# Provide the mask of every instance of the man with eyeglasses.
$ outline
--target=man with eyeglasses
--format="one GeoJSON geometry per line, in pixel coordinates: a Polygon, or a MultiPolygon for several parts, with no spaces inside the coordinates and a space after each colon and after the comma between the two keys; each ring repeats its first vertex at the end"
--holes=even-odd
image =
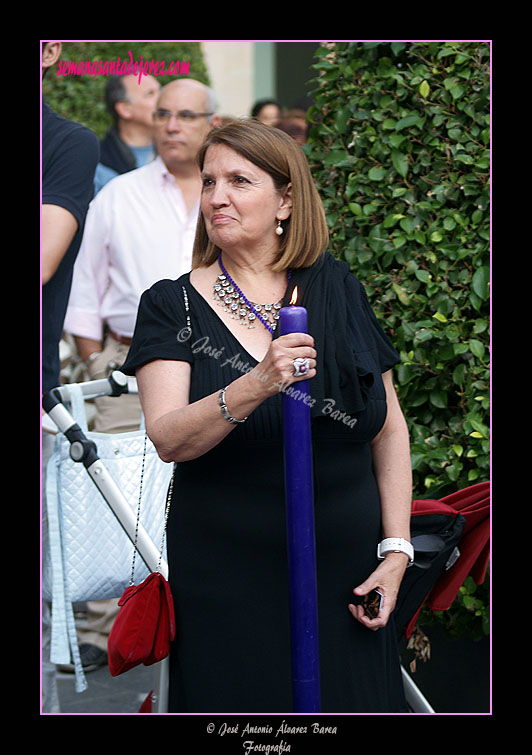
{"type": "MultiPolygon", "coordinates": [[[[189,79],[177,79],[161,89],[153,117],[156,158],[150,163],[112,179],[97,194],[89,208],[82,244],[75,267],[72,287],[65,323],[65,331],[74,336],[80,358],[85,362],[90,379],[102,379],[125,361],[135,324],[140,295],[155,282],[165,278],[176,279],[191,269],[192,251],[201,191],[201,177],[196,161],[197,151],[210,130],[222,122],[215,113],[216,104],[213,92],[202,83],[189,79]]],[[[88,604],[87,624],[77,626],[82,664],[86,672],[107,663],[107,638],[117,612],[117,600],[88,604]]],[[[130,431],[139,428],[141,413],[138,395],[125,395],[118,398],[104,397],[95,400],[96,410],[92,427],[95,431],[110,433],[130,431]]]]}

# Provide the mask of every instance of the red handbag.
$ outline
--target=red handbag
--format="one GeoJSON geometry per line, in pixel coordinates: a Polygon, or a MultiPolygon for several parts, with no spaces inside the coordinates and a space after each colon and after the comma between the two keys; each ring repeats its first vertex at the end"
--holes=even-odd
{"type": "Polygon", "coordinates": [[[168,583],[159,572],[153,572],[138,586],[132,585],[126,589],[118,604],[120,608],[108,639],[108,665],[112,676],[117,676],[140,664],[148,666],[163,660],[169,654],[170,644],[175,637],[175,624],[173,600],[168,583]]]}
{"type": "MultiPolygon", "coordinates": [[[[119,610],[108,638],[108,664],[111,675],[116,676],[123,673],[140,664],[148,666],[163,660],[169,653],[171,643],[175,637],[175,620],[173,599],[168,582],[159,571],[152,572],[140,585],[133,585],[136,545],[135,541],[131,579],[131,583],[118,602],[119,610]]],[[[173,475],[167,497],[165,516],[165,532],[173,486],[173,475]]],[[[137,525],[139,520],[141,491],[139,495],[139,503],[137,515],[137,525]]],[[[162,557],[164,538],[160,550],[159,566],[162,557]]]]}

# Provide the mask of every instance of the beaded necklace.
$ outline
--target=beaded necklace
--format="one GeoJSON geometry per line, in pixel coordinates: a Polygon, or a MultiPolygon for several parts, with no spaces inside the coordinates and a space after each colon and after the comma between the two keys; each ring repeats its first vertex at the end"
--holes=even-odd
{"type": "MultiPolygon", "coordinates": [[[[224,311],[229,312],[232,318],[240,320],[241,324],[245,325],[249,328],[255,327],[255,319],[259,320],[273,336],[279,317],[279,311],[282,306],[282,301],[263,305],[250,302],[238,286],[229,275],[222,264],[221,252],[218,257],[218,262],[221,272],[217,277],[213,290],[213,298],[217,300],[219,305],[224,307],[224,311]]],[[[291,277],[291,271],[288,271],[288,283],[291,277]]]]}

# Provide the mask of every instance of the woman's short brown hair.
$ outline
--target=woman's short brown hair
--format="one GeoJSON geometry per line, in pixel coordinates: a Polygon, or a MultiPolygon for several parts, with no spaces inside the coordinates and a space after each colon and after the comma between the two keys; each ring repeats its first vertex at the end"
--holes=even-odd
{"type": "MultiPolygon", "coordinates": [[[[306,158],[300,146],[293,138],[282,131],[253,120],[246,119],[233,122],[211,131],[198,153],[199,166],[202,171],[207,150],[211,145],[220,144],[229,147],[269,174],[277,191],[282,192],[290,182],[292,186],[292,208],[290,217],[282,223],[284,232],[280,239],[280,253],[273,266],[275,271],[308,267],[318,260],[327,250],[329,235],[322,202],[315,187],[306,158]]],[[[193,251],[192,269],[215,263],[220,250],[208,237],[203,217],[200,212],[193,251]]]]}

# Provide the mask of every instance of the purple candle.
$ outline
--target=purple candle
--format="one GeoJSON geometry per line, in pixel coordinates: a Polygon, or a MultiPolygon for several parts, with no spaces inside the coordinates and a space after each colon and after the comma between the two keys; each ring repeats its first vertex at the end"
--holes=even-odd
{"type": "MultiPolygon", "coordinates": [[[[312,453],[309,393],[308,379],[294,383],[283,391],[283,425],[287,540],[289,574],[292,665],[292,683],[294,712],[321,712],[319,672],[318,622],[312,453]]],[[[292,298],[291,305],[280,310],[279,331],[281,336],[296,332],[307,332],[307,310],[303,307],[292,305],[297,299],[297,286],[292,298]]]]}

